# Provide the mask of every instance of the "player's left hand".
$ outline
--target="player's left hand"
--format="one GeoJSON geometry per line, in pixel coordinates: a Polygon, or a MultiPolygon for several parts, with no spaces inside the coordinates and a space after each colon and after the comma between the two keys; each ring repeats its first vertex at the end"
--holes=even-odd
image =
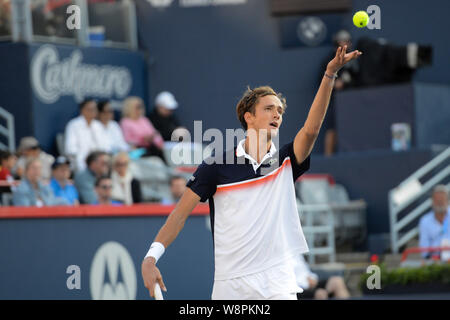
{"type": "Polygon", "coordinates": [[[357,58],[358,57],[363,53],[361,51],[355,50],[351,52],[347,53],[346,50],[347,50],[347,46],[346,45],[342,47],[340,46],[337,48],[335,57],[328,63],[327,68],[327,73],[334,74],[336,74],[342,67],[343,66],[350,61],[357,58]]]}

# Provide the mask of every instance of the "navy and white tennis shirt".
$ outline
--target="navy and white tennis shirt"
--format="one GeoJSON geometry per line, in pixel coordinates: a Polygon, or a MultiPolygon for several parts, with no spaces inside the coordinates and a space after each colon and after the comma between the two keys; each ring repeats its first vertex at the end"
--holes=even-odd
{"type": "Polygon", "coordinates": [[[201,164],[186,185],[200,197],[202,202],[209,200],[211,220],[211,225],[213,233],[215,262],[215,280],[223,280],[235,278],[266,270],[308,251],[308,247],[301,227],[297,208],[294,184],[297,178],[309,169],[310,163],[310,157],[300,164],[297,163],[293,149],[293,142],[285,145],[277,152],[274,143],[259,165],[244,149],[244,139],[235,148],[221,154],[222,164],[205,161],[201,164]],[[233,164],[227,164],[227,160],[234,159],[233,164]]]}

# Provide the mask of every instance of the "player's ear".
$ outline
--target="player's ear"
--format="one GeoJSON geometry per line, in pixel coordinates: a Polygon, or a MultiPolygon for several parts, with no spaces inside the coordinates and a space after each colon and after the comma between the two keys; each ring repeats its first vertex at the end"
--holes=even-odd
{"type": "Polygon", "coordinates": [[[247,123],[247,125],[252,123],[254,118],[254,116],[251,112],[247,111],[246,113],[245,111],[244,118],[244,119],[247,123]]]}

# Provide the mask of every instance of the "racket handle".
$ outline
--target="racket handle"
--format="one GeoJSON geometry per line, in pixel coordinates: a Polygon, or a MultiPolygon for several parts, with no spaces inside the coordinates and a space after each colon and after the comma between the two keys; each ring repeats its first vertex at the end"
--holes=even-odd
{"type": "Polygon", "coordinates": [[[155,285],[154,294],[155,300],[164,300],[160,286],[157,282],[155,285]]]}

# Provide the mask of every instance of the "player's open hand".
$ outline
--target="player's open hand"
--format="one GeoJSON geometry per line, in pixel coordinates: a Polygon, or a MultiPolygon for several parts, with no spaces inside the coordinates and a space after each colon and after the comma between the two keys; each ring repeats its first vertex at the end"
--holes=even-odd
{"type": "Polygon", "coordinates": [[[358,57],[363,53],[361,51],[355,50],[351,52],[347,53],[346,51],[348,46],[344,45],[346,46],[340,46],[337,48],[335,57],[328,63],[327,68],[327,73],[335,74],[336,73],[340,70],[340,68],[350,61],[357,58],[358,57]]]}
{"type": "Polygon", "coordinates": [[[160,272],[158,268],[156,267],[154,258],[150,257],[145,259],[142,263],[141,270],[144,283],[145,287],[149,290],[150,297],[155,298],[155,284],[158,283],[163,291],[167,291],[165,286],[160,272]]]}

